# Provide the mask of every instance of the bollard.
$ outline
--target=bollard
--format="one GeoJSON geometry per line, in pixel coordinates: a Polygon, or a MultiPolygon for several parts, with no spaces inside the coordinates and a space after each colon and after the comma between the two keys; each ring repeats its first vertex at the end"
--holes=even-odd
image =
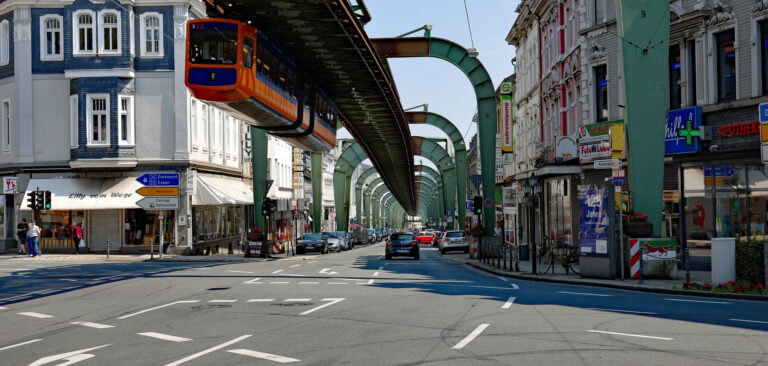
{"type": "Polygon", "coordinates": [[[643,284],[643,253],[644,249],[642,245],[640,247],[639,270],[639,284],[643,284]]]}

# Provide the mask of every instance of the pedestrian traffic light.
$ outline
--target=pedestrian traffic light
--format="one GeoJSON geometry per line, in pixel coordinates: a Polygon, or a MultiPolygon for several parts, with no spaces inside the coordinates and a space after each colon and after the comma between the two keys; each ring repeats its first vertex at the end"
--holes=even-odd
{"type": "Polygon", "coordinates": [[[261,208],[263,217],[264,216],[268,216],[269,214],[269,198],[265,197],[264,198],[262,202],[262,208],[261,208]]]}
{"type": "Polygon", "coordinates": [[[483,205],[482,198],[481,196],[474,196],[474,200],[473,205],[474,211],[477,215],[481,215],[482,213],[482,209],[483,205]]]}
{"type": "Polygon", "coordinates": [[[46,210],[50,210],[52,206],[51,201],[51,191],[44,191],[44,209],[46,210]]]}
{"type": "Polygon", "coordinates": [[[28,201],[27,207],[28,207],[32,210],[37,210],[37,204],[36,206],[37,198],[37,191],[30,191],[32,192],[28,192],[29,198],[28,196],[27,203],[28,201]]]}
{"type": "Polygon", "coordinates": [[[45,205],[44,198],[44,192],[42,191],[36,191],[35,199],[36,205],[36,210],[40,210],[44,209],[45,205]]]}

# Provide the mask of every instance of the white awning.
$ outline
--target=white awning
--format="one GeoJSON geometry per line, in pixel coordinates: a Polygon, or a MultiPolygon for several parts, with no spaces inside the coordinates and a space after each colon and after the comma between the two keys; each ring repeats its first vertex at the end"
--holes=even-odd
{"type": "Polygon", "coordinates": [[[197,179],[195,193],[192,198],[192,205],[253,205],[253,192],[251,187],[245,184],[242,180],[234,178],[217,177],[197,174],[197,179]]]}
{"type": "MultiPolygon", "coordinates": [[[[31,179],[27,186],[27,192],[36,190],[51,191],[51,210],[96,210],[141,208],[135,203],[142,198],[136,191],[143,186],[133,177],[122,177],[120,178],[72,178],[50,179],[31,179]]],[[[20,206],[20,210],[26,211],[30,210],[27,206],[27,194],[20,206]]]]}

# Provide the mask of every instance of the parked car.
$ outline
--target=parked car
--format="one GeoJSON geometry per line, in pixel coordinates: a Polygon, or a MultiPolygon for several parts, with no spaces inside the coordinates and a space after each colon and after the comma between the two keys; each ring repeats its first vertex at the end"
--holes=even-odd
{"type": "Polygon", "coordinates": [[[368,243],[375,243],[377,242],[376,238],[376,234],[374,229],[367,229],[367,235],[368,243]]]}
{"type": "Polygon", "coordinates": [[[349,249],[353,249],[354,248],[355,240],[354,236],[352,232],[346,232],[346,234],[348,246],[349,249]]]}
{"type": "Polygon", "coordinates": [[[417,236],[416,239],[419,243],[426,244],[431,244],[432,240],[434,240],[434,234],[430,232],[423,232],[417,236]]]}
{"type": "Polygon", "coordinates": [[[347,232],[339,231],[334,231],[335,235],[340,241],[340,248],[345,251],[351,249],[351,244],[350,237],[347,232]]]}
{"type": "Polygon", "coordinates": [[[297,254],[303,254],[307,251],[311,250],[320,252],[320,254],[327,254],[329,249],[328,241],[325,235],[321,233],[306,233],[301,239],[297,240],[297,244],[296,249],[297,254]]]}
{"type": "Polygon", "coordinates": [[[354,240],[352,241],[356,244],[360,245],[364,245],[368,243],[367,238],[367,230],[360,228],[356,228],[353,234],[353,236],[354,240]]]}
{"type": "Polygon", "coordinates": [[[445,254],[447,251],[458,250],[464,251],[465,253],[469,253],[469,240],[465,232],[457,230],[453,230],[451,231],[446,231],[442,236],[439,241],[439,249],[442,254],[445,254]]]}
{"type": "Polygon", "coordinates": [[[327,239],[328,245],[328,249],[329,251],[333,251],[340,252],[341,250],[341,241],[339,237],[337,236],[336,232],[323,232],[323,234],[327,239]]]}
{"type": "Polygon", "coordinates": [[[393,256],[412,256],[416,260],[420,260],[420,253],[419,246],[414,234],[409,232],[405,232],[403,233],[395,233],[389,236],[385,248],[385,257],[387,260],[392,259],[393,256]]]}
{"type": "Polygon", "coordinates": [[[439,244],[439,242],[443,234],[443,232],[439,231],[433,231],[434,236],[432,241],[431,244],[433,247],[437,247],[439,244]]]}

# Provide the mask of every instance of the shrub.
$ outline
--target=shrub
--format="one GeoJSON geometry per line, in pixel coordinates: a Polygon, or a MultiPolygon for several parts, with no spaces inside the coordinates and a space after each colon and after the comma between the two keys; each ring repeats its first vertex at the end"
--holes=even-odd
{"type": "Polygon", "coordinates": [[[764,241],[760,241],[753,239],[736,242],[736,279],[740,282],[746,282],[756,284],[765,284],[764,251],[764,241]]]}

